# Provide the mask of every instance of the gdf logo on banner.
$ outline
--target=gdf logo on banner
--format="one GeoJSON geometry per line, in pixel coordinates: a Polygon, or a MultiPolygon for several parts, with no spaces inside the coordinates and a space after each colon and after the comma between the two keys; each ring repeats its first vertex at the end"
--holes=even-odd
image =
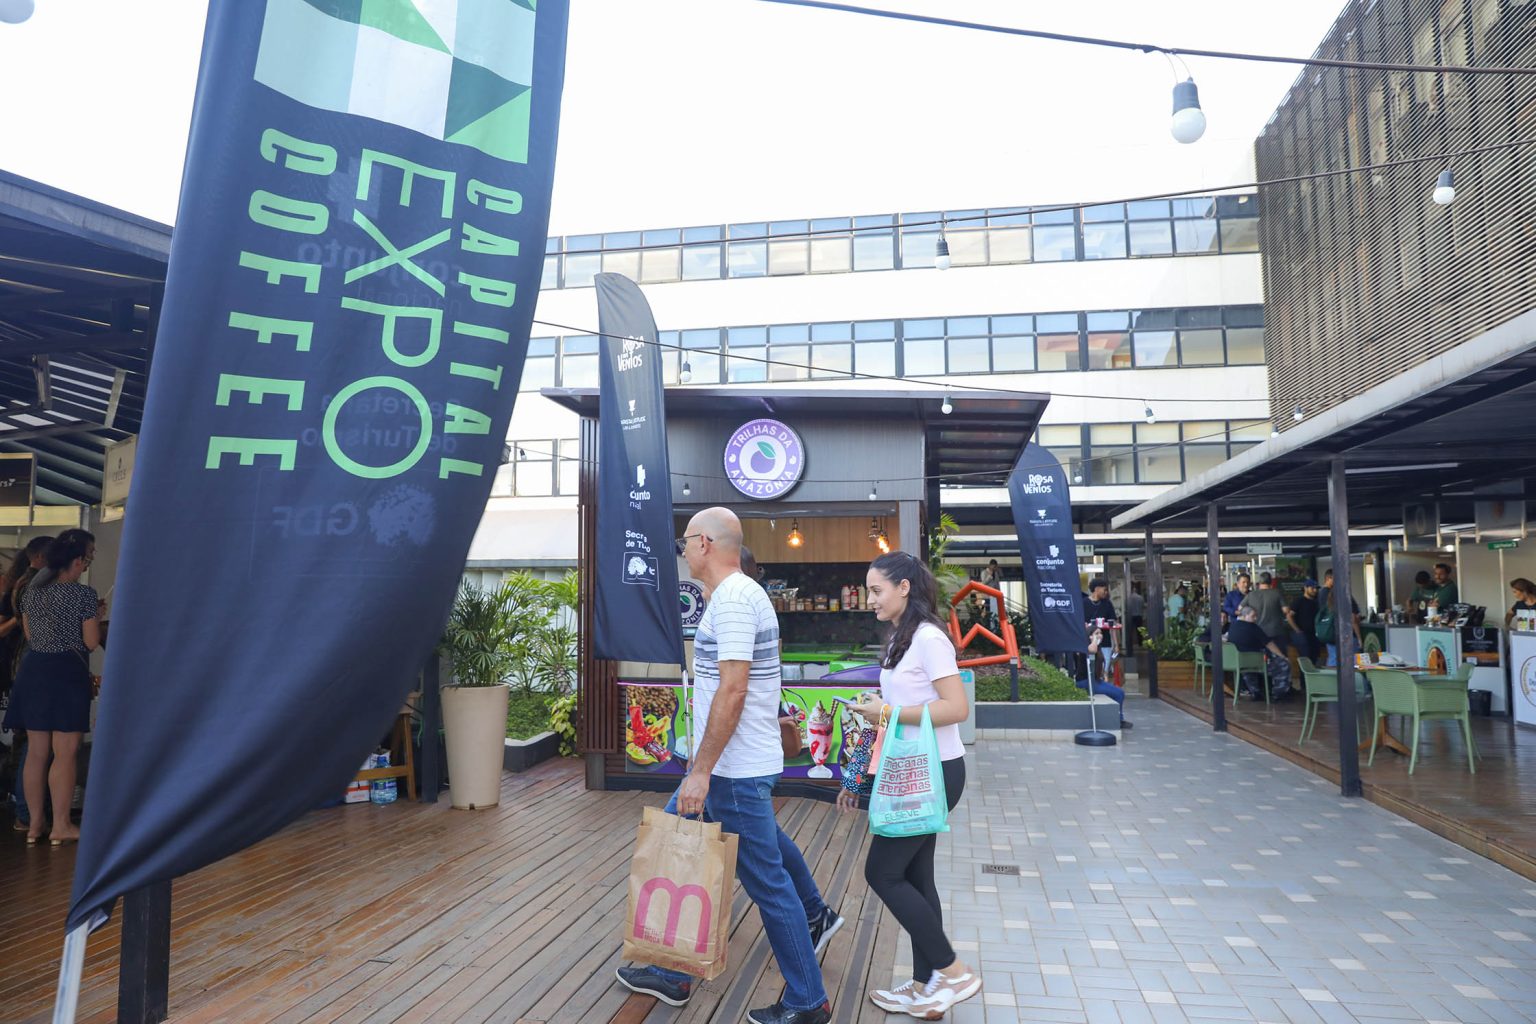
{"type": "Polygon", "coordinates": [[[724,454],[724,467],[727,478],[736,490],[747,497],[760,500],[770,500],[787,494],[800,480],[804,469],[805,451],[797,434],[785,424],[777,420],[764,418],[749,421],[735,431],[728,442],[724,454]]]}

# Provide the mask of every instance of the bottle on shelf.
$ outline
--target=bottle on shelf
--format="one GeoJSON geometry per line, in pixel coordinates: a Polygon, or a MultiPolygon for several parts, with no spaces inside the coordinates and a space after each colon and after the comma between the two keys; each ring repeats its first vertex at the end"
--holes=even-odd
{"type": "MultiPolygon", "coordinates": [[[[380,805],[390,804],[397,801],[398,793],[396,779],[390,778],[373,780],[370,785],[370,802],[380,805]]],[[[382,749],[375,754],[374,761],[374,768],[385,768],[390,767],[390,752],[382,749]]]]}

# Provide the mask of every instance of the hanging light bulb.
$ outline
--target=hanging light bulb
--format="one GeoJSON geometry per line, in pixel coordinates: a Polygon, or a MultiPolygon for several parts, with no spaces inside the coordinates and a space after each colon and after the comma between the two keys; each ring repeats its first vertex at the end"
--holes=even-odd
{"type": "Polygon", "coordinates": [[[1079,485],[1083,483],[1083,477],[1081,473],[1082,472],[1074,473],[1073,482],[1079,485]]]}
{"type": "Polygon", "coordinates": [[[1272,424],[1270,435],[1271,438],[1278,438],[1281,434],[1277,425],[1272,424]]]}
{"type": "Polygon", "coordinates": [[[787,542],[790,547],[795,548],[799,548],[804,544],[804,539],[798,527],[798,520],[797,518],[792,521],[792,527],[790,532],[787,537],[787,542]]]}
{"type": "Polygon", "coordinates": [[[518,460],[521,461],[526,459],[526,453],[523,447],[518,446],[516,450],[518,460]]]}
{"type": "Polygon", "coordinates": [[[1301,422],[1305,416],[1305,411],[1302,405],[1297,404],[1293,412],[1293,419],[1297,422],[1301,422]]]}
{"type": "Polygon", "coordinates": [[[0,22],[18,24],[29,19],[34,12],[34,0],[0,0],[0,22]]]}
{"type": "Polygon", "coordinates": [[[690,383],[692,378],[691,364],[685,360],[682,365],[680,376],[680,382],[684,384],[690,383]]]}
{"type": "Polygon", "coordinates": [[[942,271],[950,268],[952,264],[949,247],[945,235],[941,233],[938,237],[936,244],[934,264],[935,268],[942,271]]]}
{"type": "Polygon", "coordinates": [[[891,547],[888,536],[885,530],[882,519],[879,533],[876,539],[876,543],[879,550],[882,554],[887,554],[891,551],[891,547]]]}
{"type": "Polygon", "coordinates": [[[1144,410],[1144,414],[1145,422],[1150,425],[1156,423],[1156,417],[1152,408],[1149,403],[1144,410]]]}
{"type": "Polygon", "coordinates": [[[872,542],[877,540],[879,533],[879,525],[876,517],[872,516],[868,535],[868,539],[872,542]]]}
{"type": "Polygon", "coordinates": [[[1178,143],[1192,144],[1202,137],[1206,128],[1206,118],[1200,106],[1197,88],[1191,76],[1183,82],[1176,84],[1173,91],[1173,112],[1170,127],[1171,133],[1178,143]]]}
{"type": "Polygon", "coordinates": [[[941,413],[946,416],[952,414],[954,407],[948,394],[945,394],[941,408],[941,413]]]}
{"type": "Polygon", "coordinates": [[[1436,186],[1432,194],[1433,201],[1439,205],[1448,205],[1455,201],[1456,195],[1453,173],[1449,168],[1439,173],[1436,186]]]}
{"type": "Polygon", "coordinates": [[[691,495],[691,482],[685,481],[682,491],[683,496],[687,497],[691,495]]]}
{"type": "Polygon", "coordinates": [[[874,501],[878,500],[877,488],[877,484],[872,483],[868,498],[869,501],[874,501]]]}

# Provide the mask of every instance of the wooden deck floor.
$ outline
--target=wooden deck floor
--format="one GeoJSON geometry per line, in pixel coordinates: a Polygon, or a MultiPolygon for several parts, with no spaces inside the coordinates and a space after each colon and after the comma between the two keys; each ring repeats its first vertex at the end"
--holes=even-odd
{"type": "MultiPolygon", "coordinates": [[[[1536,881],[1536,732],[1518,729],[1506,719],[1472,717],[1474,739],[1480,753],[1475,774],[1469,773],[1459,727],[1443,722],[1424,723],[1417,768],[1410,777],[1407,757],[1378,749],[1374,766],[1366,766],[1367,753],[1361,753],[1361,774],[1366,797],[1443,836],[1536,881]]],[[[1336,782],[1339,778],[1336,706],[1320,708],[1318,724],[1306,743],[1298,746],[1305,703],[1298,698],[1272,707],[1244,700],[1234,715],[1229,696],[1226,715],[1229,731],[1336,782]]],[[[1210,720],[1210,702],[1190,689],[1161,686],[1160,697],[1196,716],[1210,720]]],[[[1368,701],[1362,710],[1361,737],[1369,738],[1368,701]]],[[[1407,742],[1400,717],[1392,719],[1392,733],[1407,742]]]]}
{"type": "MultiPolygon", "coordinates": [[[[407,1024],[491,1022],[732,1022],[778,998],[783,987],[755,910],[739,889],[734,903],[729,973],[699,989],[691,1005],[679,1012],[613,984],[631,845],[643,805],[663,802],[657,794],[585,792],[578,763],[555,761],[505,781],[501,806],[486,812],[453,811],[445,798],[436,805],[351,806],[315,812],[259,845],[178,881],[174,890],[170,1020],[187,1024],[407,1024]]],[[[870,983],[888,984],[896,957],[897,926],[865,887],[862,868],[867,837],[860,818],[839,816],[830,805],[793,798],[781,803],[779,820],[802,848],[826,896],[849,921],[823,955],[823,971],[838,1023],[886,1020],[863,996],[870,983]]],[[[0,1020],[44,1022],[51,1006],[73,863],[73,849],[26,848],[18,835],[0,836],[0,1020]]],[[[101,1024],[115,1020],[119,917],[90,941],[79,1021],[101,1024]]]]}

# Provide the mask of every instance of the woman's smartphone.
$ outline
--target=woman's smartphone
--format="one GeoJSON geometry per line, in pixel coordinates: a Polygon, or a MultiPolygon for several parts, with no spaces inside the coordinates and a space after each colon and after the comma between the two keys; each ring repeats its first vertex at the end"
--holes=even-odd
{"type": "Polygon", "coordinates": [[[838,696],[831,696],[831,701],[841,704],[851,706],[856,702],[850,698],[838,696]]]}

